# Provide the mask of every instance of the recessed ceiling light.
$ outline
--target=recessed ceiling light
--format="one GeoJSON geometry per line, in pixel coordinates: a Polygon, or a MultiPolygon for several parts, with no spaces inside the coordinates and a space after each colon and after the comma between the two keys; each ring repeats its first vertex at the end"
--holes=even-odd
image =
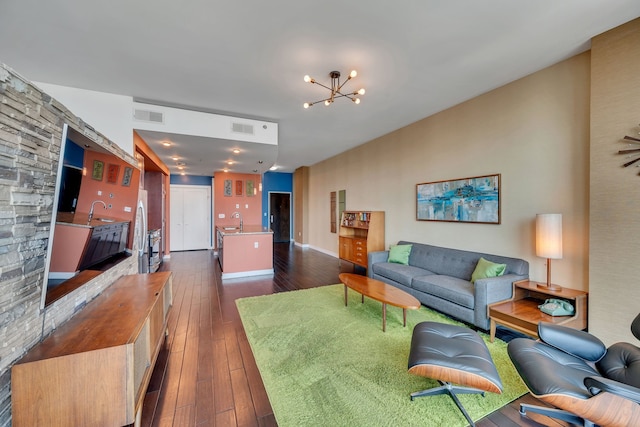
{"type": "Polygon", "coordinates": [[[233,165],[235,163],[232,161],[227,161],[228,166],[229,165],[233,165]]]}
{"type": "Polygon", "coordinates": [[[273,171],[278,169],[278,166],[274,165],[269,169],[269,170],[273,171]]]}
{"type": "Polygon", "coordinates": [[[177,156],[172,156],[171,159],[175,161],[179,160],[179,157],[177,156]]]}
{"type": "Polygon", "coordinates": [[[239,154],[240,152],[240,150],[236,148],[236,149],[233,150],[234,155],[235,154],[239,154]]]}
{"type": "Polygon", "coordinates": [[[184,176],[185,174],[185,172],[184,171],[179,174],[184,176]]]}
{"type": "Polygon", "coordinates": [[[258,163],[259,164],[263,164],[263,160],[259,160],[258,163]]]}
{"type": "Polygon", "coordinates": [[[163,141],[165,142],[162,142],[162,145],[166,147],[170,147],[172,145],[171,142],[167,141],[163,141]]]}
{"type": "Polygon", "coordinates": [[[179,171],[180,170],[183,170],[185,168],[182,166],[178,166],[179,171]]]}
{"type": "Polygon", "coordinates": [[[225,168],[224,170],[223,168],[223,172],[227,173],[228,171],[229,170],[225,168]]]}

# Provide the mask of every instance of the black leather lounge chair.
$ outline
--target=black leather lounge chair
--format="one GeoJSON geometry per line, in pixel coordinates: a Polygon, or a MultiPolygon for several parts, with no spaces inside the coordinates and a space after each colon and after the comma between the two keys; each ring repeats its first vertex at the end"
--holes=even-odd
{"type": "MultiPolygon", "coordinates": [[[[516,338],[508,343],[508,353],[516,368],[532,395],[556,408],[522,404],[520,410],[523,416],[528,411],[584,426],[625,426],[640,425],[640,348],[629,343],[616,343],[608,348],[596,337],[586,332],[547,323],[539,323],[538,328],[539,342],[526,338],[516,338]]],[[[631,330],[634,336],[640,340],[640,314],[632,321],[631,330]]]]}

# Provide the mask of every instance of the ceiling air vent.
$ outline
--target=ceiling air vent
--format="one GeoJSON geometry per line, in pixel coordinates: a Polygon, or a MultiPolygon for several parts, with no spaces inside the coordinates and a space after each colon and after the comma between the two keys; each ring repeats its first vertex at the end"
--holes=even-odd
{"type": "Polygon", "coordinates": [[[239,133],[253,135],[254,133],[254,129],[253,125],[234,122],[232,122],[232,132],[235,133],[239,133]]]}
{"type": "Polygon", "coordinates": [[[136,109],[134,107],[134,113],[133,115],[135,120],[147,122],[158,123],[164,123],[164,114],[161,112],[157,112],[148,110],[136,109]]]}

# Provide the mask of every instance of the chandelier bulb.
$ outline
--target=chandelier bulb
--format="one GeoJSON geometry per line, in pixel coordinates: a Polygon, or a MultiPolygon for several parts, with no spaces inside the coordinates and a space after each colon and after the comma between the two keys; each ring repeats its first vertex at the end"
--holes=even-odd
{"type": "Polygon", "coordinates": [[[324,104],[326,105],[324,106],[328,106],[332,103],[328,100],[325,100],[324,104]]]}
{"type": "Polygon", "coordinates": [[[308,103],[304,103],[303,106],[306,110],[307,109],[310,107],[310,104],[308,103]]]}
{"type": "Polygon", "coordinates": [[[360,103],[360,99],[359,98],[355,98],[354,100],[355,104],[359,104],[360,103]]]}
{"type": "Polygon", "coordinates": [[[360,95],[364,95],[365,94],[365,90],[366,89],[362,88],[358,90],[358,94],[360,95]]]}
{"type": "Polygon", "coordinates": [[[304,81],[308,83],[311,82],[312,79],[311,78],[309,75],[305,75],[304,77],[304,81]]]}
{"type": "Polygon", "coordinates": [[[352,70],[350,73],[350,78],[353,78],[357,76],[357,72],[356,70],[352,70]]]}

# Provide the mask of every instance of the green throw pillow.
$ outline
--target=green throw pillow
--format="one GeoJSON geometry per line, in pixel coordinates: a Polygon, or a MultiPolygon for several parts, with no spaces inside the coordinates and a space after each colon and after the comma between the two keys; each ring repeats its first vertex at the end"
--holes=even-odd
{"type": "Polygon", "coordinates": [[[500,264],[491,262],[481,257],[478,262],[474,271],[471,278],[471,282],[475,283],[476,280],[491,277],[495,277],[500,276],[504,274],[506,268],[506,264],[500,264]]]}
{"type": "Polygon", "coordinates": [[[389,252],[388,262],[393,263],[397,263],[405,265],[408,265],[409,257],[412,247],[412,245],[391,245],[389,252]]]}

